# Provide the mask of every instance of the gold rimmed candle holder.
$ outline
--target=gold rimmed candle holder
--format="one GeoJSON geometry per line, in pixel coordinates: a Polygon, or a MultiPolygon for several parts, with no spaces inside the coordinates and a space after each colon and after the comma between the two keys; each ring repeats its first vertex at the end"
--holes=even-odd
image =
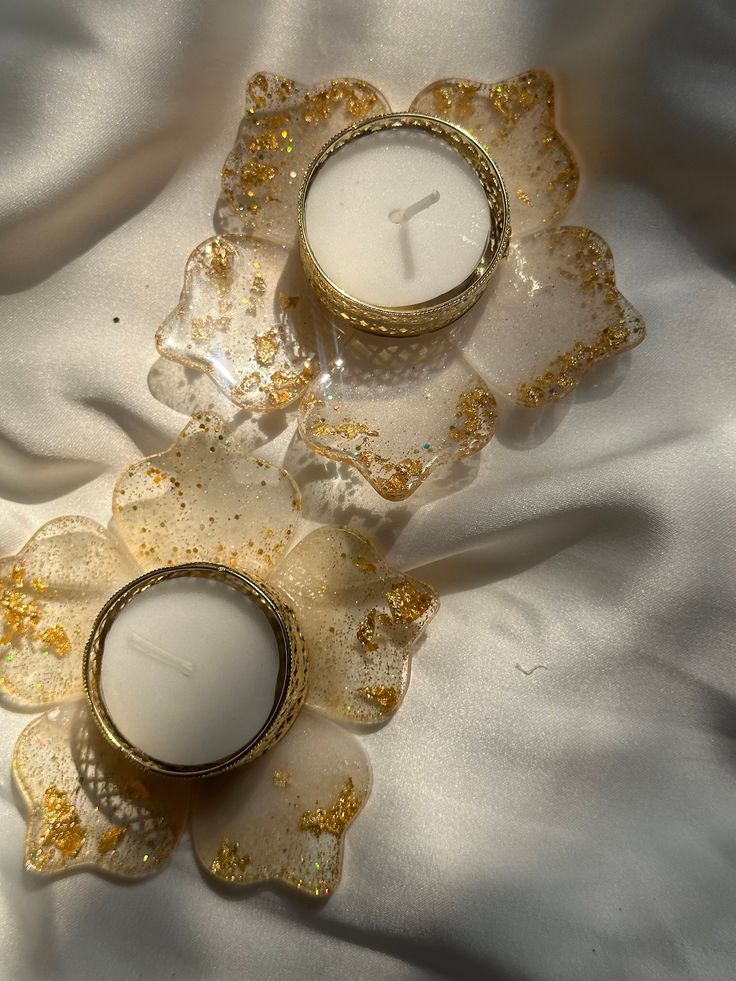
{"type": "Polygon", "coordinates": [[[480,144],[466,131],[446,121],[429,115],[409,113],[389,113],[372,118],[344,129],[325,145],[309,166],[301,186],[298,203],[298,229],[300,256],[306,278],[320,301],[333,316],[357,329],[384,336],[411,336],[435,331],[453,322],[473,306],[483,293],[501,260],[507,255],[510,235],[509,202],[502,176],[495,163],[480,144]],[[397,307],[377,306],[358,299],[343,290],[327,276],[317,260],[309,243],[305,219],[306,200],[313,180],[327,161],[344,146],[373,133],[401,128],[429,132],[442,139],[457,151],[476,173],[487,198],[490,216],[490,232],[480,258],[471,274],[451,290],[418,304],[397,307]]]}
{"type": "Polygon", "coordinates": [[[98,615],[85,649],[83,668],[84,685],[93,718],[107,741],[130,761],[146,770],[165,776],[180,777],[205,777],[221,773],[254,760],[285,736],[301,709],[307,691],[307,655],[305,643],[293,613],[285,600],[274,590],[248,575],[225,566],[209,563],[190,563],[149,572],[127,584],[107,601],[98,615]],[[264,725],[249,742],[233,753],[203,765],[180,765],[168,763],[150,756],[125,738],[112,720],[106,706],[100,681],[106,636],[118,615],[131,600],[156,584],[185,577],[206,578],[233,587],[257,605],[267,617],[275,636],[279,659],[279,669],[272,709],[264,725]]]}

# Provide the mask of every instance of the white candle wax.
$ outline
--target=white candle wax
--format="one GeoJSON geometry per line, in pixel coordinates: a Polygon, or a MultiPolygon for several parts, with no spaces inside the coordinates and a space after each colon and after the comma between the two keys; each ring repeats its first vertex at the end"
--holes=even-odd
{"type": "Polygon", "coordinates": [[[306,194],[304,209],[305,232],[316,261],[335,286],[356,299],[378,306],[399,307],[425,303],[454,289],[471,275],[482,255],[490,234],[491,218],[486,192],[471,165],[447,141],[429,132],[400,127],[367,134],[335,151],[317,172],[306,194]]]}
{"type": "Polygon", "coordinates": [[[242,592],[219,581],[194,576],[163,581],[134,596],[118,614],[104,640],[99,689],[112,723],[131,744],[159,761],[180,766],[204,765],[235,753],[259,733],[274,706],[280,662],[274,629],[262,609],[242,592]]]}

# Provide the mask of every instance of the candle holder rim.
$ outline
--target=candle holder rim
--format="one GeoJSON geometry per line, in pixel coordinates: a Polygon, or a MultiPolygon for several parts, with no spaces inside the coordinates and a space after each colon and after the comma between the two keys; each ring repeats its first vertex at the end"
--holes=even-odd
{"type": "Polygon", "coordinates": [[[187,778],[204,778],[224,773],[253,760],[287,733],[305,699],[307,661],[304,641],[292,612],[277,592],[257,577],[222,564],[202,561],[185,563],[147,571],[126,583],[107,599],[96,617],[84,650],[82,671],[84,691],[92,717],[105,740],[129,762],[144,770],[164,777],[187,778]],[[228,585],[253,599],[260,596],[260,606],[274,630],[280,662],[274,704],[264,724],[249,742],[230,754],[204,764],[180,765],[160,760],[147,754],[128,740],[113,722],[105,705],[100,686],[102,650],[107,632],[128,601],[158,583],[188,576],[213,579],[228,585]],[[276,739],[266,740],[289,701],[290,693],[295,704],[289,708],[290,717],[276,739]]]}
{"type": "Polygon", "coordinates": [[[300,253],[306,276],[322,301],[353,326],[366,332],[388,336],[414,336],[440,329],[459,317],[480,297],[501,260],[507,256],[511,232],[509,198],[501,170],[485,147],[465,128],[453,122],[426,113],[404,112],[386,112],[351,124],[332,136],[320,149],[310,163],[302,180],[298,196],[297,217],[300,253]],[[477,174],[486,192],[491,220],[491,231],[497,230],[497,241],[493,247],[493,234],[489,235],[480,260],[469,276],[447,292],[420,303],[397,307],[377,305],[360,299],[342,289],[327,275],[314,254],[306,232],[305,209],[309,187],[329,156],[348,142],[379,131],[372,128],[378,123],[395,124],[392,128],[400,128],[403,121],[409,128],[417,120],[426,125],[422,127],[444,137],[456,131],[485,164],[493,178],[500,197],[499,217],[492,207],[488,191],[479,171],[465,155],[461,154],[477,174]],[[375,323],[386,317],[403,323],[396,330],[386,326],[371,327],[368,318],[375,323]],[[340,306],[357,315],[346,317],[340,306]],[[424,322],[414,324],[421,316],[424,322]]]}

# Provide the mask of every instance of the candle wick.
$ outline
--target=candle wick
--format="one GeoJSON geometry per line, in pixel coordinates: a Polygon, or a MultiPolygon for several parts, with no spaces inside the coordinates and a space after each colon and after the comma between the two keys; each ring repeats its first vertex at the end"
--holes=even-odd
{"type": "Polygon", "coordinates": [[[417,214],[433,205],[441,198],[438,190],[434,190],[429,194],[413,204],[403,209],[393,209],[388,216],[391,221],[396,224],[404,224],[417,214]]]}
{"type": "Polygon", "coordinates": [[[131,631],[129,638],[131,644],[137,651],[174,668],[186,676],[191,676],[194,670],[194,664],[190,661],[181,658],[169,652],[143,637],[131,631]]]}

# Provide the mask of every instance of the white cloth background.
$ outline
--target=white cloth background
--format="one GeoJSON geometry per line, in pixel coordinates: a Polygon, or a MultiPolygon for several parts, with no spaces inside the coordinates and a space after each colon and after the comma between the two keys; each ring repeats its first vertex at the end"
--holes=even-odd
{"type": "Polygon", "coordinates": [[[262,68],[310,82],[349,73],[371,80],[400,108],[426,83],[449,74],[494,81],[532,67],[549,67],[558,83],[560,127],[578,153],[584,179],[569,220],[596,228],[613,246],[620,286],[648,320],[649,338],[630,358],[589,378],[575,398],[528,424],[518,415],[504,422],[492,445],[446,479],[432,479],[408,504],[388,505],[356,480],[337,481],[335,467],[304,456],[293,436],[293,413],[241,427],[263,455],[288,465],[305,490],[305,523],[352,522],[376,536],[397,563],[415,568],[442,591],[443,608],[417,653],[412,687],[403,709],[388,726],[364,738],[376,773],[372,799],[348,836],[344,880],[327,905],[311,905],[271,888],[231,895],[209,888],[185,842],[161,875],[129,887],[87,873],[42,883],[22,871],[24,827],[8,777],[12,745],[28,717],[3,711],[0,721],[1,978],[352,979],[730,979],[736,953],[736,681],[734,677],[734,295],[727,276],[736,255],[734,13],[729,1],[639,0],[635,3],[403,0],[210,0],[4,0],[0,5],[0,292],[0,554],[13,553],[46,518],[77,512],[107,523],[114,477],[128,462],[165,446],[186,421],[188,399],[212,397],[206,378],[185,389],[183,372],[156,361],[153,331],[178,298],[186,255],[211,232],[219,170],[237,129],[245,77],[262,68]],[[525,677],[514,665],[547,667],[525,677]]]}

